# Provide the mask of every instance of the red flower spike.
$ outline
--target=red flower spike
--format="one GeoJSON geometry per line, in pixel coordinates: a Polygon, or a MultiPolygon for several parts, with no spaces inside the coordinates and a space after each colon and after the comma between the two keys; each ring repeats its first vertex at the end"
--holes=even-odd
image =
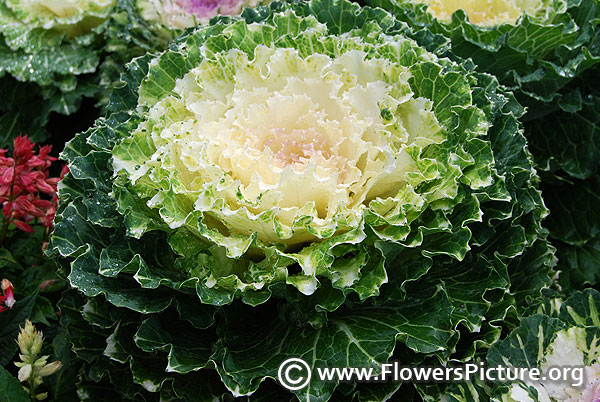
{"type": "Polygon", "coordinates": [[[43,226],[51,228],[56,210],[58,199],[56,192],[58,182],[68,170],[63,166],[60,178],[54,177],[49,177],[49,167],[57,158],[50,155],[52,147],[48,145],[40,147],[36,154],[35,150],[36,144],[31,142],[27,136],[19,136],[14,141],[14,150],[12,158],[6,156],[8,150],[0,149],[0,204],[4,218],[4,227],[0,236],[0,244],[4,241],[6,231],[11,223],[17,228],[29,233],[33,232],[32,221],[37,218],[43,226]]]}

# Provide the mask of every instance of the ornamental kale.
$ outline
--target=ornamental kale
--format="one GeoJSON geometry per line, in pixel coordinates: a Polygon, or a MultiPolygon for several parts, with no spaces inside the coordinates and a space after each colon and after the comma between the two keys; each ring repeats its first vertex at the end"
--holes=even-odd
{"type": "Polygon", "coordinates": [[[163,28],[145,21],[140,15],[133,0],[71,0],[67,1],[13,0],[0,0],[0,87],[6,96],[0,103],[0,126],[3,130],[0,146],[9,146],[12,139],[22,132],[30,132],[36,141],[46,140],[49,134],[46,126],[53,112],[68,115],[78,110],[84,97],[97,99],[101,105],[105,103],[112,88],[117,82],[124,63],[151,50],[165,48],[172,35],[163,28]]]}
{"type": "Polygon", "coordinates": [[[568,92],[563,91],[573,80],[600,61],[600,50],[597,46],[600,4],[597,0],[578,0],[574,1],[560,0],[505,1],[495,0],[483,2],[475,1],[427,0],[369,0],[369,4],[380,6],[391,11],[396,17],[418,29],[425,29],[450,39],[449,47],[452,53],[463,58],[471,58],[477,65],[479,69],[496,75],[501,83],[514,90],[520,102],[530,108],[526,119],[531,120],[545,115],[568,101],[568,92]]]}
{"type": "MultiPolygon", "coordinates": [[[[447,45],[441,37],[412,30],[384,10],[358,6],[345,0],[315,0],[304,3],[274,3],[256,9],[246,8],[240,18],[222,17],[183,35],[158,56],[150,54],[133,60],[108,105],[108,115],[69,143],[62,154],[71,168],[61,185],[55,231],[49,249],[62,264],[75,291],[67,293],[61,303],[65,325],[81,363],[80,395],[92,401],[99,389],[125,399],[214,398],[230,395],[281,400],[291,396],[265,379],[276,377],[278,365],[291,355],[305,358],[313,366],[367,366],[376,368],[391,357],[410,361],[468,359],[499,338],[505,318],[549,285],[554,258],[541,222],[546,213],[520,122],[524,110],[493,76],[473,71],[472,63],[440,57],[447,45]]],[[[307,388],[294,392],[300,400],[327,400],[348,389],[314,379],[307,388]]],[[[356,396],[396,391],[354,384],[356,396]]]]}

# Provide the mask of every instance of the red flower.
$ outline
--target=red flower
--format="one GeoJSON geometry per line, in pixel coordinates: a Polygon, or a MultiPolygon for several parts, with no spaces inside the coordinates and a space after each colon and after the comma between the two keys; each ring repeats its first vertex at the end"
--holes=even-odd
{"type": "Polygon", "coordinates": [[[58,202],[57,193],[57,184],[68,170],[64,166],[60,178],[49,177],[49,168],[56,158],[50,155],[51,149],[49,145],[40,147],[36,155],[35,144],[30,141],[27,136],[19,136],[14,141],[13,157],[6,157],[7,150],[0,148],[0,203],[4,220],[4,225],[0,239],[0,243],[2,243],[8,227],[12,222],[16,228],[30,233],[33,232],[32,221],[37,218],[44,227],[51,228],[58,202]]]}
{"type": "Polygon", "coordinates": [[[12,308],[15,302],[14,295],[14,288],[11,282],[6,279],[2,279],[1,283],[1,287],[3,295],[0,295],[0,312],[4,311],[12,308]],[[1,304],[3,302],[4,306],[1,304]]]}

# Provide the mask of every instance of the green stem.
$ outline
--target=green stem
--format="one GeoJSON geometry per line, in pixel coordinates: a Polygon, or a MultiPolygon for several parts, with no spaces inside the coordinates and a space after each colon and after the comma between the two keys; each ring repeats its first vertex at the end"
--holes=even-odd
{"type": "Polygon", "coordinates": [[[8,227],[10,223],[10,218],[6,218],[5,217],[3,226],[2,231],[0,234],[0,247],[3,247],[5,238],[7,233],[8,227]]]}
{"type": "Polygon", "coordinates": [[[35,379],[34,374],[35,366],[32,365],[32,371],[29,378],[29,389],[31,401],[34,402],[36,401],[35,386],[35,379]]]}

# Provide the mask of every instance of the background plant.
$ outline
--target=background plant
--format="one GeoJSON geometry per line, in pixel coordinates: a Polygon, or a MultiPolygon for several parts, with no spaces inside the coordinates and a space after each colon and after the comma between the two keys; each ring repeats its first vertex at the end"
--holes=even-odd
{"type": "Polygon", "coordinates": [[[516,2],[468,3],[467,11],[455,9],[457,3],[438,1],[374,0],[366,3],[388,9],[398,18],[418,30],[429,31],[449,38],[450,58],[453,54],[474,60],[479,71],[486,71],[496,75],[501,83],[513,90],[520,103],[528,108],[523,120],[527,139],[541,176],[545,202],[551,212],[548,224],[551,239],[558,250],[557,254],[561,273],[559,280],[566,295],[584,286],[597,285],[598,229],[599,221],[591,206],[598,193],[596,180],[599,156],[597,146],[600,120],[597,82],[594,78],[600,70],[600,36],[600,4],[597,0],[583,1],[545,1],[531,2],[528,9],[519,9],[516,2]],[[509,19],[505,10],[512,8],[513,13],[509,19]]]}
{"type": "Polygon", "coordinates": [[[93,114],[92,120],[98,117],[100,111],[90,106],[96,103],[101,108],[105,103],[112,87],[117,84],[122,66],[132,58],[151,50],[164,48],[173,35],[169,31],[142,18],[133,0],[104,0],[71,2],[66,5],[56,1],[45,6],[39,1],[24,1],[2,0],[0,4],[0,87],[5,95],[0,103],[0,128],[3,133],[0,146],[6,147],[12,145],[12,139],[26,131],[34,141],[45,141],[51,133],[66,141],[64,130],[69,128],[63,126],[54,131],[52,126],[58,115],[70,115],[79,111],[82,101],[87,108],[82,115],[93,114]]]}

